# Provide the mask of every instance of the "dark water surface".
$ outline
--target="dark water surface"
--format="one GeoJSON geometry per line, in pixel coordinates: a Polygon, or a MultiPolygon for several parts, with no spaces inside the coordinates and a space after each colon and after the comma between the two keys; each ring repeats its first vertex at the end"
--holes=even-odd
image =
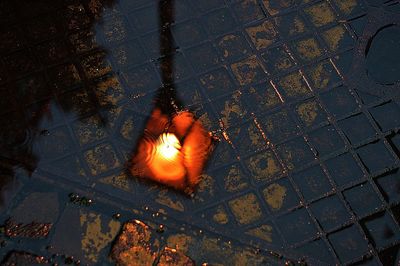
{"type": "Polygon", "coordinates": [[[379,30],[376,34],[371,40],[371,45],[367,52],[367,61],[368,69],[370,74],[378,83],[390,85],[396,83],[400,81],[399,73],[400,69],[400,63],[397,58],[400,58],[400,27],[397,25],[387,25],[387,26],[379,30]]]}
{"type": "Polygon", "coordinates": [[[5,265],[64,264],[113,265],[126,255],[141,265],[162,265],[164,257],[177,256],[174,263],[193,260],[198,265],[261,265],[306,264],[398,265],[400,258],[400,38],[400,1],[350,0],[201,0],[150,1],[144,0],[18,0],[1,0],[0,5],[0,224],[0,259],[5,265]],[[144,182],[130,173],[131,160],[150,114],[156,106],[169,116],[181,110],[189,110],[218,141],[192,196],[152,182],[144,182]],[[131,234],[141,241],[121,245],[124,234],[131,234]],[[170,248],[178,251],[170,255],[170,248]]]}

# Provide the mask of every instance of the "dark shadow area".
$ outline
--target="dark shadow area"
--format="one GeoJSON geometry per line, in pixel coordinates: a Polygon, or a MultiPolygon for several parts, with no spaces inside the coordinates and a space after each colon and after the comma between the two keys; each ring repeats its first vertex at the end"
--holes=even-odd
{"type": "MultiPolygon", "coordinates": [[[[79,117],[89,113],[100,115],[100,109],[108,107],[100,104],[103,100],[101,94],[96,91],[96,78],[109,73],[112,69],[103,67],[103,62],[106,52],[100,47],[96,47],[94,43],[85,43],[94,25],[100,17],[104,8],[113,4],[114,0],[97,0],[73,2],[60,0],[52,1],[45,0],[31,1],[7,1],[0,2],[0,21],[2,25],[0,29],[0,56],[0,188],[1,192],[13,180],[16,168],[21,168],[31,174],[36,168],[41,156],[33,151],[33,143],[38,136],[46,137],[52,134],[43,124],[43,120],[50,120],[53,124],[64,118],[58,113],[53,113],[56,109],[75,114],[79,117]],[[96,54],[83,57],[77,53],[86,45],[89,53],[96,54]]],[[[106,123],[105,119],[101,118],[102,125],[106,123]]],[[[0,205],[4,199],[0,195],[0,205]]]]}
{"type": "Polygon", "coordinates": [[[173,40],[171,27],[174,22],[175,2],[174,0],[165,0],[159,2],[158,7],[159,16],[160,48],[160,59],[159,57],[162,82],[162,87],[158,91],[155,101],[155,106],[161,109],[162,112],[168,115],[175,113],[183,108],[183,104],[177,97],[174,76],[174,59],[176,48],[176,46],[173,40]]]}
{"type": "Polygon", "coordinates": [[[400,69],[400,27],[395,24],[389,24],[379,29],[369,40],[365,51],[367,62],[367,73],[376,83],[384,85],[393,85],[400,81],[399,73],[400,69]]]}

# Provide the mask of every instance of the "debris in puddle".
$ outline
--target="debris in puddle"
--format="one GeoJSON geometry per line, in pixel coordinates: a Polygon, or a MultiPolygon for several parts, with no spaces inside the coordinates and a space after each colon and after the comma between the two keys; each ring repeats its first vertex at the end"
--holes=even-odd
{"type": "Polygon", "coordinates": [[[23,224],[14,222],[12,219],[8,219],[5,224],[5,235],[8,237],[16,237],[37,238],[46,238],[49,233],[52,227],[52,223],[38,223],[34,222],[27,224],[23,224]]]}
{"type": "Polygon", "coordinates": [[[134,265],[188,265],[186,266],[195,265],[193,260],[182,252],[176,249],[168,247],[165,247],[158,251],[159,249],[155,247],[155,244],[151,244],[151,228],[139,220],[134,220],[125,223],[121,232],[112,248],[110,256],[119,266],[124,266],[131,265],[133,260],[136,264],[134,265]]]}
{"type": "Polygon", "coordinates": [[[73,264],[74,262],[74,257],[72,256],[68,256],[70,257],[66,257],[64,261],[66,265],[67,264],[68,265],[69,264],[73,264]]]}
{"type": "Polygon", "coordinates": [[[120,235],[117,238],[115,243],[112,248],[110,256],[115,261],[117,265],[129,265],[129,261],[136,261],[138,265],[152,265],[156,258],[155,252],[151,250],[151,247],[149,242],[151,235],[150,231],[147,225],[137,220],[136,220],[125,223],[120,235]]]}
{"type": "Polygon", "coordinates": [[[136,94],[131,94],[127,97],[131,100],[136,100],[146,95],[145,93],[138,93],[136,94]]]}
{"type": "Polygon", "coordinates": [[[157,229],[158,234],[159,233],[163,233],[165,230],[165,228],[163,224],[160,224],[157,229]]]}
{"type": "Polygon", "coordinates": [[[50,135],[50,131],[46,129],[42,130],[41,130],[39,134],[42,136],[49,136],[50,135]]]}
{"type": "Polygon", "coordinates": [[[90,206],[93,202],[93,200],[85,197],[81,197],[77,194],[73,193],[71,193],[67,196],[69,196],[70,202],[83,206],[90,206]]]}
{"type": "Polygon", "coordinates": [[[46,265],[50,265],[50,261],[44,257],[43,256],[39,256],[28,252],[22,251],[17,251],[13,250],[8,253],[5,257],[1,263],[1,265],[7,266],[24,265],[42,265],[40,264],[46,265]]]}
{"type": "MultiPolygon", "coordinates": [[[[81,261],[75,257],[71,255],[67,254],[54,253],[49,257],[48,262],[52,264],[51,265],[55,266],[56,265],[72,265],[70,264],[77,265],[75,266],[81,265],[81,261]]],[[[49,252],[51,252],[54,247],[52,246],[47,246],[46,249],[49,252]]]]}
{"type": "Polygon", "coordinates": [[[162,252],[161,252],[158,263],[157,264],[158,266],[169,265],[178,265],[193,266],[195,265],[194,261],[187,256],[181,252],[175,249],[167,247],[166,246],[162,252]]]}
{"type": "Polygon", "coordinates": [[[120,219],[121,215],[120,213],[115,213],[115,215],[114,213],[112,217],[117,220],[120,219]]]}

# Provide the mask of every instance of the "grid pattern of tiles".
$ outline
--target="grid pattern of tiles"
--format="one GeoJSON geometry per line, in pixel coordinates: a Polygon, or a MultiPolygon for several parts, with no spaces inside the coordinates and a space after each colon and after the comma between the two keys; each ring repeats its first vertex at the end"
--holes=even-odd
{"type": "MultiPolygon", "coordinates": [[[[329,263],[333,262],[349,264],[361,261],[386,264],[400,250],[399,203],[400,106],[391,95],[383,96],[353,85],[350,68],[369,15],[374,12],[369,1],[355,0],[297,0],[262,1],[256,0],[233,1],[214,0],[194,1],[184,0],[176,1],[175,23],[165,26],[171,29],[176,49],[173,54],[160,56],[158,14],[158,2],[137,0],[114,3],[102,11],[101,22],[93,28],[91,22],[96,19],[96,8],[86,3],[70,2],[58,10],[69,18],[68,23],[49,27],[45,32],[35,31],[35,25],[48,25],[46,16],[32,18],[32,22],[9,31],[11,41],[0,50],[5,55],[0,66],[16,76],[0,77],[2,83],[18,81],[18,87],[30,91],[24,103],[27,122],[45,106],[52,113],[53,121],[40,120],[35,127],[48,129],[49,133],[36,135],[33,147],[34,153],[40,154],[39,172],[48,175],[57,174],[77,183],[128,201],[146,198],[146,206],[156,210],[163,207],[172,216],[257,246],[295,252],[329,263]],[[169,56],[174,57],[174,77],[178,94],[203,123],[223,139],[217,147],[194,199],[188,199],[172,191],[142,184],[128,177],[124,168],[151,108],[156,91],[162,85],[159,73],[162,60],[169,56]],[[30,27],[29,34],[20,41],[17,29],[30,27]],[[41,104],[35,101],[54,96],[56,102],[41,104]],[[41,87],[55,86],[49,93],[41,87]]],[[[23,94],[6,102],[13,108],[23,94]]],[[[1,14],[6,22],[13,20],[1,14]]],[[[17,14],[23,18],[30,14],[17,14]]]]}

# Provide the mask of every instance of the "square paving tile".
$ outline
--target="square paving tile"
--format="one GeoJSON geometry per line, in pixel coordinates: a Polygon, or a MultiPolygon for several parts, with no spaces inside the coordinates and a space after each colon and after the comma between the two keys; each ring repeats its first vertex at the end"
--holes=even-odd
{"type": "Polygon", "coordinates": [[[230,94],[234,91],[236,87],[233,82],[228,73],[227,69],[222,67],[214,70],[210,72],[204,74],[200,76],[200,84],[204,87],[208,97],[212,99],[220,96],[230,94]]]}
{"type": "Polygon", "coordinates": [[[373,117],[378,124],[382,131],[387,131],[400,126],[400,108],[397,104],[393,102],[389,102],[375,107],[371,109],[370,110],[371,113],[373,117]]]}
{"type": "Polygon", "coordinates": [[[378,195],[369,183],[363,183],[347,190],[343,192],[345,199],[349,204],[351,209],[354,211],[357,216],[361,218],[368,214],[372,213],[382,207],[382,203],[378,195]]]}
{"type": "Polygon", "coordinates": [[[264,80],[266,80],[267,76],[259,59],[255,56],[252,56],[245,59],[235,63],[231,64],[231,69],[237,80],[240,85],[247,85],[253,83],[258,83],[264,80]]]}
{"type": "Polygon", "coordinates": [[[267,148],[267,140],[263,137],[262,133],[256,125],[251,119],[250,121],[244,123],[237,127],[229,129],[228,132],[229,135],[233,144],[239,153],[245,156],[267,148]]]}
{"type": "Polygon", "coordinates": [[[266,186],[262,191],[265,200],[269,208],[273,212],[286,211],[300,204],[300,200],[296,192],[290,182],[287,178],[282,178],[266,186]]]}
{"type": "Polygon", "coordinates": [[[400,171],[397,169],[395,170],[387,173],[383,175],[376,178],[375,177],[375,181],[382,194],[387,202],[392,203],[399,202],[400,200],[399,190],[400,186],[400,171]]]}
{"type": "Polygon", "coordinates": [[[313,90],[317,91],[321,91],[326,90],[341,82],[341,79],[339,75],[332,64],[329,60],[324,60],[315,64],[314,64],[306,70],[307,76],[308,74],[310,84],[313,90]]]}
{"type": "Polygon", "coordinates": [[[386,247],[400,240],[400,233],[399,226],[395,222],[391,216],[387,212],[375,215],[374,215],[363,220],[361,223],[366,234],[375,247],[379,249],[386,247]]]}
{"type": "Polygon", "coordinates": [[[306,201],[309,201],[320,197],[331,191],[332,191],[332,186],[329,181],[329,180],[319,165],[312,167],[299,173],[294,174],[293,179],[296,184],[299,188],[302,195],[306,201]]]}
{"type": "Polygon", "coordinates": [[[229,205],[237,221],[241,224],[249,224],[254,222],[262,217],[262,212],[258,201],[255,195],[255,194],[250,193],[245,195],[229,201],[229,205]]]}
{"type": "Polygon", "coordinates": [[[304,140],[303,138],[299,137],[295,139],[279,145],[277,147],[279,155],[285,163],[289,170],[292,170],[303,166],[314,161],[315,157],[310,148],[304,140]]]}
{"type": "Polygon", "coordinates": [[[309,30],[306,26],[304,19],[300,16],[298,12],[293,12],[289,13],[283,14],[274,18],[275,22],[278,28],[283,35],[289,37],[297,36],[298,35],[303,34],[309,31],[309,30]]]}
{"type": "Polygon", "coordinates": [[[184,47],[193,45],[198,43],[202,41],[206,38],[206,35],[201,24],[198,20],[192,20],[190,21],[186,21],[182,23],[178,23],[172,26],[172,34],[178,45],[184,47]]]}
{"type": "Polygon", "coordinates": [[[260,122],[263,129],[265,130],[266,136],[270,141],[274,143],[278,143],[292,137],[296,136],[299,132],[296,122],[292,119],[288,111],[283,109],[277,112],[264,117],[261,117],[259,122],[260,122]]]}
{"type": "Polygon", "coordinates": [[[289,101],[296,100],[311,96],[311,91],[304,79],[303,75],[299,72],[293,72],[281,78],[278,82],[278,89],[283,92],[283,97],[289,101]]]}
{"type": "Polygon", "coordinates": [[[355,41],[351,36],[347,29],[343,26],[336,26],[326,30],[322,33],[323,38],[330,50],[334,52],[347,49],[348,48],[352,48],[355,42],[355,41]]]}
{"type": "Polygon", "coordinates": [[[271,21],[267,20],[257,25],[246,27],[246,31],[253,43],[253,44],[257,50],[261,50],[267,48],[272,45],[276,41],[277,35],[277,33],[271,21]]]}
{"type": "Polygon", "coordinates": [[[207,14],[204,18],[204,21],[206,28],[211,35],[218,35],[229,32],[235,29],[236,24],[234,19],[229,9],[227,8],[222,8],[207,14]]]}
{"type": "Polygon", "coordinates": [[[321,99],[323,104],[327,107],[328,111],[336,117],[342,117],[348,114],[357,110],[358,106],[354,98],[350,93],[346,87],[341,86],[333,89],[324,94],[321,95],[321,99]]]}
{"type": "Polygon", "coordinates": [[[242,168],[239,164],[236,163],[229,166],[216,170],[218,176],[223,176],[223,185],[222,185],[227,192],[236,192],[240,191],[249,187],[249,178],[242,168]]]}
{"type": "Polygon", "coordinates": [[[274,154],[271,150],[266,150],[268,151],[263,151],[255,155],[253,155],[246,159],[246,164],[253,178],[258,181],[270,181],[277,177],[281,176],[282,168],[279,162],[274,154]]]}
{"type": "Polygon", "coordinates": [[[248,56],[250,54],[251,50],[251,49],[248,43],[242,33],[238,32],[233,32],[235,33],[230,33],[226,35],[225,35],[218,40],[218,47],[220,48],[220,52],[224,58],[230,61],[233,61],[241,59],[248,56]]]}
{"type": "Polygon", "coordinates": [[[217,54],[215,49],[212,45],[211,43],[207,42],[195,47],[190,48],[186,51],[186,55],[188,59],[192,64],[195,70],[199,72],[203,72],[207,70],[212,67],[214,67],[220,63],[220,60],[217,54]]]}
{"type": "Polygon", "coordinates": [[[295,52],[295,55],[303,62],[309,62],[314,61],[319,58],[323,55],[323,52],[321,46],[317,40],[318,39],[316,39],[312,37],[308,37],[310,38],[306,38],[299,40],[293,41],[291,46],[295,52]]]}
{"type": "MultiPolygon", "coordinates": [[[[258,84],[244,90],[243,93],[242,98],[246,105],[248,110],[254,112],[258,114],[262,114],[272,109],[281,105],[282,103],[281,99],[276,91],[268,81],[264,83],[258,84]],[[253,103],[255,102],[259,103],[256,105],[253,103]]],[[[262,120],[263,115],[259,116],[259,120],[262,120]]]]}
{"type": "Polygon", "coordinates": [[[338,123],[341,130],[343,130],[346,136],[350,141],[352,144],[356,144],[365,140],[371,138],[376,135],[376,133],[374,129],[368,120],[366,116],[362,113],[361,114],[355,115],[343,120],[338,123]]]}
{"type": "Polygon", "coordinates": [[[306,210],[303,208],[291,212],[282,216],[277,219],[277,223],[281,231],[283,236],[287,242],[291,245],[301,242],[314,237],[317,235],[317,229],[306,210]]]}
{"type": "Polygon", "coordinates": [[[336,184],[340,186],[362,179],[364,175],[362,171],[353,157],[349,152],[329,160],[325,162],[329,173],[336,184]]]}
{"type": "Polygon", "coordinates": [[[336,18],[336,15],[333,10],[328,1],[321,1],[311,6],[304,9],[304,10],[308,17],[311,21],[316,27],[324,26],[334,22],[336,18]]]}
{"type": "Polygon", "coordinates": [[[311,99],[301,103],[296,106],[295,110],[298,117],[300,119],[304,126],[309,127],[316,126],[327,121],[327,114],[322,108],[319,102],[315,99],[311,99]]]}
{"type": "Polygon", "coordinates": [[[333,126],[327,126],[318,129],[309,133],[310,142],[314,146],[317,151],[319,156],[324,156],[343,149],[345,145],[341,137],[333,126]]]}
{"type": "Polygon", "coordinates": [[[361,147],[356,150],[361,159],[364,165],[370,173],[374,173],[383,169],[391,167],[395,162],[395,158],[393,156],[389,151],[382,141],[378,141],[380,142],[371,143],[361,147]]]}
{"type": "Polygon", "coordinates": [[[350,213],[348,212],[338,196],[334,195],[335,196],[328,197],[320,200],[316,202],[311,205],[311,210],[315,216],[320,225],[322,226],[323,230],[327,232],[339,227],[344,224],[350,221],[351,217],[350,213]]]}
{"type": "Polygon", "coordinates": [[[245,1],[240,1],[237,3],[233,5],[233,9],[240,23],[248,23],[254,21],[259,20],[265,17],[265,16],[257,0],[243,0],[245,1]]]}
{"type": "Polygon", "coordinates": [[[262,57],[264,61],[268,71],[275,74],[276,73],[281,73],[292,68],[296,65],[293,59],[288,52],[291,52],[286,49],[286,48],[282,46],[278,46],[267,50],[267,51],[262,54],[262,57]]]}
{"type": "Polygon", "coordinates": [[[355,259],[360,258],[369,251],[368,245],[366,240],[357,227],[353,225],[337,232],[331,234],[327,236],[332,245],[341,262],[341,263],[345,263],[355,259]]]}
{"type": "Polygon", "coordinates": [[[318,262],[323,262],[328,264],[333,262],[335,260],[330,249],[322,239],[317,239],[319,240],[312,241],[305,244],[295,249],[300,252],[306,256],[309,256],[318,260],[318,262]]]}

